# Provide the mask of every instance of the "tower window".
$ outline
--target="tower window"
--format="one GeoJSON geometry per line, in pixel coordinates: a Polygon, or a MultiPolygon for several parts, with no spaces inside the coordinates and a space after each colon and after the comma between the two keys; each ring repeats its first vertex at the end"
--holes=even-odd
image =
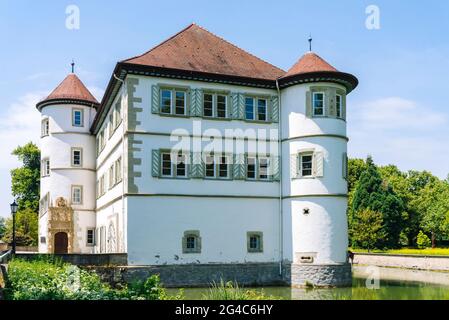
{"type": "Polygon", "coordinates": [[[50,135],[49,134],[49,119],[47,118],[43,120],[41,126],[41,135],[42,137],[50,135]]]}
{"type": "Polygon", "coordinates": [[[78,205],[82,204],[82,186],[72,186],[72,204],[77,205],[78,205]]]}
{"type": "Polygon", "coordinates": [[[45,177],[50,175],[50,160],[48,159],[43,159],[42,162],[42,176],[45,177]]]}
{"type": "Polygon", "coordinates": [[[82,127],[83,125],[83,110],[81,109],[73,109],[72,112],[72,124],[73,126],[82,127]]]}
{"type": "Polygon", "coordinates": [[[72,148],[72,166],[79,167],[83,166],[82,165],[82,149],[80,148],[72,148]]]}
{"type": "Polygon", "coordinates": [[[313,155],[312,153],[311,153],[308,153],[304,154],[300,154],[299,158],[300,158],[299,164],[300,168],[300,175],[303,177],[307,177],[312,176],[313,155]]]}
{"type": "Polygon", "coordinates": [[[323,92],[314,92],[313,95],[313,115],[318,116],[324,116],[324,98],[325,96],[323,92]]]}
{"type": "Polygon", "coordinates": [[[338,118],[342,118],[342,96],[340,95],[336,95],[336,117],[338,118]]]}

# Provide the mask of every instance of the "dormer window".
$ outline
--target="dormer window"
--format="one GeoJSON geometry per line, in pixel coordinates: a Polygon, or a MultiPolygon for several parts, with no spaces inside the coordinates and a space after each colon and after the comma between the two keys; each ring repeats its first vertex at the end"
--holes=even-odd
{"type": "Polygon", "coordinates": [[[324,100],[325,94],[322,92],[314,92],[313,95],[312,105],[313,107],[313,115],[316,116],[324,116],[324,100]]]}

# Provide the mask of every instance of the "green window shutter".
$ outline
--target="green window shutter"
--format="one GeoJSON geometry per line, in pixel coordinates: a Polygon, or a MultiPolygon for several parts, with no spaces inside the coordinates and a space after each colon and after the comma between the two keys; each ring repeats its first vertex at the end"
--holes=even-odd
{"type": "Polygon", "coordinates": [[[203,178],[205,173],[205,168],[204,163],[202,159],[202,155],[201,152],[195,152],[193,153],[192,154],[192,162],[190,166],[190,177],[195,178],[203,178]]]}
{"type": "Polygon", "coordinates": [[[152,88],[152,100],[151,98],[152,103],[151,108],[151,112],[154,114],[158,114],[160,109],[160,90],[159,86],[155,85],[153,85],[152,88]]]}
{"type": "Polygon", "coordinates": [[[299,173],[298,166],[299,155],[297,154],[291,154],[290,157],[290,173],[291,179],[295,179],[298,178],[299,173]]]}
{"type": "Polygon", "coordinates": [[[344,152],[342,158],[342,175],[343,179],[347,179],[348,177],[348,157],[346,152],[344,152]]]}
{"type": "Polygon", "coordinates": [[[152,176],[154,177],[158,177],[160,176],[161,166],[161,161],[160,150],[155,150],[152,150],[152,176]]]}
{"type": "Polygon", "coordinates": [[[235,156],[234,154],[233,174],[233,178],[237,180],[244,180],[246,177],[245,163],[245,159],[244,154],[236,154],[235,156]]]}
{"type": "Polygon", "coordinates": [[[279,98],[278,96],[274,96],[272,97],[271,98],[271,121],[276,123],[279,122],[279,98]]]}
{"type": "Polygon", "coordinates": [[[324,159],[323,152],[315,152],[313,155],[313,175],[316,177],[323,177],[324,173],[324,159]]]}
{"type": "Polygon", "coordinates": [[[312,118],[312,93],[311,91],[307,91],[306,94],[306,117],[312,118]]]}
{"type": "Polygon", "coordinates": [[[239,94],[235,93],[232,93],[231,96],[231,108],[232,118],[235,119],[239,119],[239,94]]]}
{"type": "Polygon", "coordinates": [[[238,99],[239,119],[245,119],[245,98],[243,94],[239,94],[238,97],[238,99]]]}
{"type": "Polygon", "coordinates": [[[271,180],[276,181],[280,181],[280,176],[281,172],[280,167],[280,157],[278,156],[271,156],[270,158],[271,164],[270,162],[271,174],[271,180]]]}
{"type": "Polygon", "coordinates": [[[202,100],[203,102],[203,91],[200,89],[192,89],[191,92],[190,115],[196,117],[201,117],[202,115],[202,111],[203,105],[202,100]]]}

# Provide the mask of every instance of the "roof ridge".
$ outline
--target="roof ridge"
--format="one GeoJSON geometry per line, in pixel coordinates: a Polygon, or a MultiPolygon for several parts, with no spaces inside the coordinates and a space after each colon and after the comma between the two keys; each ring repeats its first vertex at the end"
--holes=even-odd
{"type": "Polygon", "coordinates": [[[191,23],[180,31],[171,36],[165,40],[156,45],[145,52],[139,55],[134,56],[124,60],[118,61],[121,63],[141,57],[149,53],[155,49],[161,46],[169,41],[173,39],[183,32],[196,25],[195,23],[191,23]]]}
{"type": "Polygon", "coordinates": [[[286,73],[286,71],[274,65],[259,57],[236,45],[232,43],[220,36],[219,36],[203,27],[195,23],[192,23],[192,26],[195,25],[206,32],[207,32],[223,41],[232,46],[238,49],[255,58],[262,61],[267,64],[285,73],[286,73]]]}

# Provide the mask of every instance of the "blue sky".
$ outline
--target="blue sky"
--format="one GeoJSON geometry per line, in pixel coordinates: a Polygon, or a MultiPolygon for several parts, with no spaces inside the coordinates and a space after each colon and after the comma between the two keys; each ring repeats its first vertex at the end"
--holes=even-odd
{"type": "Polygon", "coordinates": [[[378,164],[396,164],[402,169],[429,170],[443,179],[449,172],[449,40],[449,2],[444,0],[414,1],[343,0],[285,1],[136,1],[79,1],[12,1],[0,0],[0,116],[2,120],[0,124],[0,215],[8,215],[11,199],[9,170],[19,164],[9,154],[15,146],[31,140],[38,142],[40,130],[39,115],[33,105],[53,89],[70,70],[71,58],[75,59],[77,73],[97,98],[101,98],[114,66],[117,61],[142,53],[193,22],[283,69],[287,69],[307,50],[309,33],[313,34],[313,50],[340,70],[355,74],[360,79],[360,86],[348,98],[349,156],[363,157],[371,153],[378,164]],[[373,4],[380,8],[380,30],[369,30],[365,27],[366,7],[373,4]],[[73,4],[80,8],[80,30],[66,29],[66,7],[73,4]]]}

